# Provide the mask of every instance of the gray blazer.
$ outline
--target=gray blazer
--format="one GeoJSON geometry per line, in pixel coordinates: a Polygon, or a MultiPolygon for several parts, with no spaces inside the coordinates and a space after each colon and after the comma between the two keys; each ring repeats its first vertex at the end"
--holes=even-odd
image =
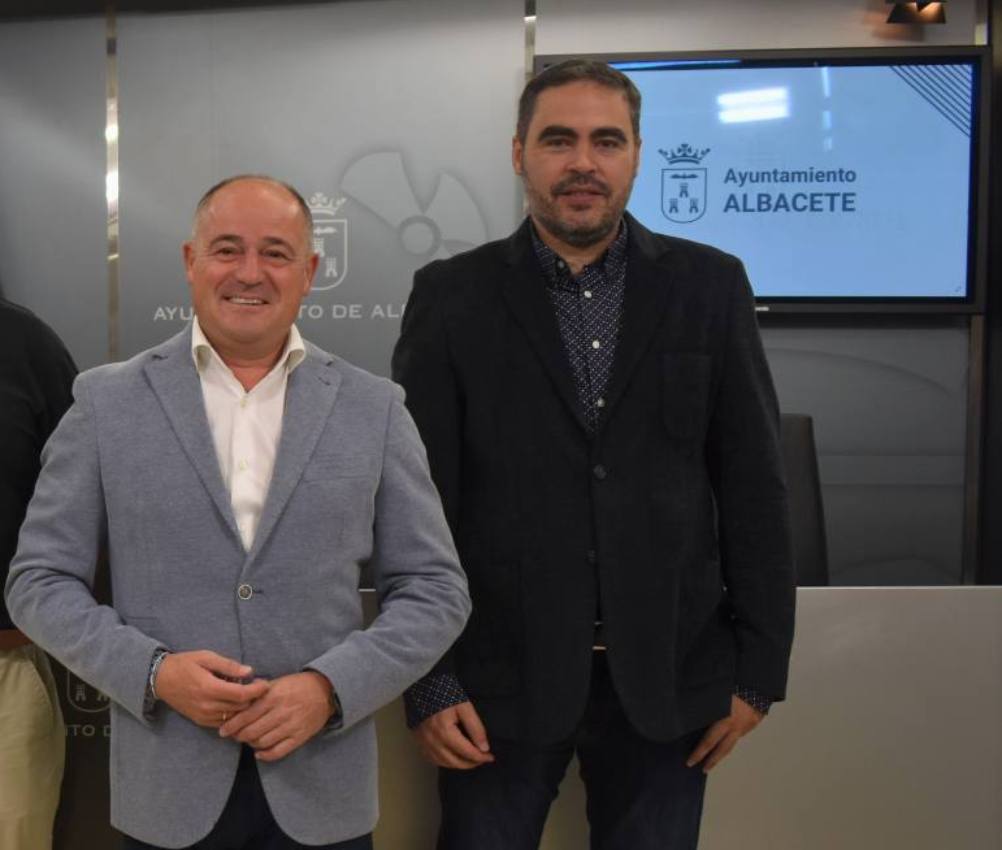
{"type": "Polygon", "coordinates": [[[210,649],[253,666],[257,675],[274,677],[311,667],[325,674],[335,686],[345,715],[342,727],[322,733],[280,762],[257,765],[270,806],[282,830],[303,844],[331,843],[369,832],[377,820],[376,744],[372,714],[427,671],[458,635],[470,611],[466,584],[414,424],[404,407],[401,389],[307,343],[307,358],[289,377],[283,428],[272,481],[251,552],[244,551],[219,469],[190,348],[190,329],[124,363],[103,366],[80,375],[74,389],[75,401],[43,452],[43,467],[5,590],[13,621],[64,665],[112,698],[111,811],[113,825],[138,839],[166,847],[188,846],[206,835],[225,806],[238,763],[239,746],[161,706],[151,719],[141,710],[151,656],[158,644],[174,650],[210,649]],[[92,593],[98,551],[104,544],[109,551],[114,608],[97,604],[92,593]],[[367,564],[380,601],[380,615],[365,629],[358,587],[360,568],[367,564]]]}

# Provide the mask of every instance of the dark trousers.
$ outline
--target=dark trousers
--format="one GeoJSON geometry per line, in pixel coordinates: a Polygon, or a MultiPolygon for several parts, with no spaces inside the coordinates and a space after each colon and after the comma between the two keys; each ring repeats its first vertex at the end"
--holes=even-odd
{"type": "MultiPolygon", "coordinates": [[[[243,746],[237,775],[226,805],[217,823],[205,838],[191,846],[186,850],[299,850],[303,848],[326,850],[372,850],[371,834],[332,844],[320,845],[302,845],[284,834],[275,821],[266,800],[251,748],[243,746]]],[[[123,836],[123,850],[160,850],[155,846],[127,836],[123,836]]]]}
{"type": "Polygon", "coordinates": [[[577,754],[586,791],[592,850],[696,850],[706,777],[699,767],[687,768],[684,762],[704,733],[701,729],[669,743],[647,741],[633,730],[614,691],[603,651],[595,653],[588,707],[580,725],[570,740],[544,747],[490,738],[496,762],[466,771],[441,769],[438,777],[443,820],[437,850],[537,850],[547,815],[572,756],[577,754]]]}

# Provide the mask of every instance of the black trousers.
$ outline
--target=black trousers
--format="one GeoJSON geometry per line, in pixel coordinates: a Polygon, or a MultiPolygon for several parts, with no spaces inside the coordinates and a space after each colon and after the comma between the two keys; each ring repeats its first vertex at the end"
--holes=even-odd
{"type": "MultiPolygon", "coordinates": [[[[303,848],[326,850],[372,850],[371,834],[332,844],[320,845],[302,845],[284,834],[275,821],[266,800],[251,748],[245,745],[242,749],[237,775],[226,805],[217,823],[206,837],[185,850],[299,850],[303,848]]],[[[161,849],[128,836],[123,836],[123,850],[159,850],[161,849]]]]}
{"type": "Polygon", "coordinates": [[[686,768],[685,761],[705,731],[700,729],[669,743],[650,742],[635,732],[626,717],[613,688],[604,653],[595,652],[589,700],[583,720],[571,739],[546,747],[490,738],[495,762],[468,771],[441,769],[439,775],[442,823],[437,850],[537,850],[548,812],[573,754],[578,754],[586,794],[591,850],[696,850],[706,778],[700,767],[686,768]]]}

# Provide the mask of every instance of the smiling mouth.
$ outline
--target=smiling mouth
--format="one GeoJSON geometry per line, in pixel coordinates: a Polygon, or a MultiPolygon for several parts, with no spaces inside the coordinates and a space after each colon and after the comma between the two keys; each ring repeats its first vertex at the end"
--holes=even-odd
{"type": "Polygon", "coordinates": [[[262,299],[253,297],[241,296],[229,296],[224,299],[233,304],[244,306],[260,306],[267,303],[262,299]]]}

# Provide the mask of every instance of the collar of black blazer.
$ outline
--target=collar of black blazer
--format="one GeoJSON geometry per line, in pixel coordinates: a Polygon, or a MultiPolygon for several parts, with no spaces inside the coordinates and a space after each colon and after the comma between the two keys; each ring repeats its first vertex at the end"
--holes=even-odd
{"type": "MultiPolygon", "coordinates": [[[[671,265],[673,246],[669,238],[653,234],[627,213],[628,249],[626,281],[621,329],[607,397],[604,420],[608,420],[662,319],[668,303],[672,285],[671,265]]],[[[511,269],[505,277],[503,291],[508,305],[524,329],[558,390],[582,428],[586,430],[563,345],[552,306],[546,294],[540,267],[533,248],[529,221],[527,217],[518,229],[503,245],[503,254],[511,269]]]]}

